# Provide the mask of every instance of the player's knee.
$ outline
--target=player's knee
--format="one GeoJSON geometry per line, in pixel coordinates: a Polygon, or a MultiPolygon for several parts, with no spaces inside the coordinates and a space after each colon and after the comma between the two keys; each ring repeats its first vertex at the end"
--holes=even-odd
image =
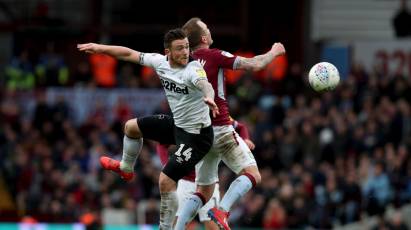
{"type": "Polygon", "coordinates": [[[253,183],[258,184],[262,183],[261,182],[261,176],[260,174],[257,166],[249,166],[244,169],[241,174],[247,174],[247,176],[252,177],[249,179],[254,180],[253,183]]]}
{"type": "Polygon", "coordinates": [[[162,172],[161,171],[159,178],[159,188],[161,193],[167,192],[171,192],[176,190],[176,182],[172,179],[162,172]]]}
{"type": "Polygon", "coordinates": [[[259,172],[258,171],[253,174],[251,175],[254,177],[256,184],[260,184],[261,182],[261,176],[259,172]]]}
{"type": "Polygon", "coordinates": [[[126,135],[131,138],[141,138],[142,136],[141,132],[138,126],[137,119],[130,119],[125,123],[124,130],[125,135],[126,135]]]}
{"type": "Polygon", "coordinates": [[[210,200],[213,195],[215,187],[215,184],[211,184],[213,185],[199,185],[197,188],[197,192],[198,192],[203,195],[204,199],[208,202],[208,200],[210,200]]]}

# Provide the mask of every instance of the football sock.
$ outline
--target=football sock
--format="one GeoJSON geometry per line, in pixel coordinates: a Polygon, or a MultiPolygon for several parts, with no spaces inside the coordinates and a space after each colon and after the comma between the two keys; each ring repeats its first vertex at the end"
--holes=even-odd
{"type": "Polygon", "coordinates": [[[178,230],[184,230],[186,226],[186,224],[190,222],[195,216],[200,208],[202,207],[205,202],[205,200],[203,196],[199,193],[194,193],[193,195],[183,203],[183,206],[179,216],[178,215],[176,224],[175,229],[178,230]]]}
{"type": "Polygon", "coordinates": [[[124,134],[123,143],[123,150],[122,159],[120,163],[120,169],[125,172],[131,172],[134,170],[134,166],[137,158],[141,151],[143,144],[143,138],[133,139],[135,138],[130,138],[125,135],[124,134]]]}
{"type": "Polygon", "coordinates": [[[169,192],[161,193],[160,210],[160,226],[159,226],[161,230],[169,230],[173,229],[173,224],[176,213],[177,212],[178,204],[177,196],[175,191],[171,192],[169,192]]]}
{"type": "Polygon", "coordinates": [[[238,177],[231,183],[231,184],[228,190],[223,197],[220,203],[220,209],[227,212],[230,211],[232,205],[243,196],[253,187],[253,183],[249,177],[248,175],[242,175],[238,177]]]}

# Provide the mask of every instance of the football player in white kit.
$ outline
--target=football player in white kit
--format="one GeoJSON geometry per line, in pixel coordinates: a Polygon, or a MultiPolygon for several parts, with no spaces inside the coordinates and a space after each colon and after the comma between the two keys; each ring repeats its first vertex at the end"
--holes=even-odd
{"type": "MultiPolygon", "coordinates": [[[[195,171],[193,171],[182,178],[178,182],[177,187],[178,209],[176,213],[177,219],[181,212],[185,202],[189,199],[191,195],[195,194],[196,190],[195,178],[196,176],[195,171]]],[[[207,230],[215,230],[219,228],[211,219],[208,215],[208,211],[213,208],[219,206],[220,198],[219,184],[216,183],[214,191],[209,201],[203,206],[198,210],[198,215],[200,222],[204,224],[204,228],[207,230]]],[[[252,150],[255,148],[254,143],[250,140],[248,128],[242,123],[232,119],[229,119],[232,121],[232,125],[241,138],[245,141],[248,147],[252,150]]],[[[171,146],[157,143],[156,148],[156,152],[159,157],[162,164],[165,165],[168,161],[169,151],[173,151],[171,146]]]]}
{"type": "Polygon", "coordinates": [[[165,144],[173,144],[177,146],[177,151],[170,155],[169,160],[160,174],[159,181],[159,186],[161,198],[160,205],[160,229],[165,230],[172,229],[173,223],[177,208],[176,185],[177,181],[194,169],[196,164],[205,156],[212,146],[214,136],[211,125],[210,110],[215,117],[219,112],[214,100],[214,91],[211,85],[207,80],[206,74],[200,63],[196,61],[189,62],[189,44],[185,33],[180,29],[174,29],[165,34],[164,39],[165,55],[153,53],[144,53],[120,46],[113,46],[91,43],[81,44],[77,46],[79,50],[88,53],[101,53],[109,55],[118,59],[152,67],[160,77],[173,117],[166,115],[157,115],[127,120],[124,130],[123,151],[121,162],[107,157],[102,157],[100,161],[104,169],[116,172],[125,180],[131,180],[134,174],[133,170],[136,159],[140,153],[143,142],[143,137],[165,144]]]}
{"type": "MultiPolygon", "coordinates": [[[[195,171],[192,171],[187,175],[180,179],[177,184],[177,190],[176,192],[178,200],[178,208],[176,213],[176,217],[180,216],[181,209],[186,201],[190,196],[196,192],[195,175],[195,171]]],[[[204,228],[207,230],[215,230],[219,229],[217,225],[211,220],[207,213],[209,209],[218,206],[220,198],[220,194],[219,187],[218,183],[217,183],[213,194],[209,201],[199,210],[198,215],[200,222],[204,224],[204,228]]],[[[168,161],[169,154],[171,153],[176,146],[171,146],[157,143],[156,146],[156,152],[160,159],[162,164],[165,165],[168,161]]]]}

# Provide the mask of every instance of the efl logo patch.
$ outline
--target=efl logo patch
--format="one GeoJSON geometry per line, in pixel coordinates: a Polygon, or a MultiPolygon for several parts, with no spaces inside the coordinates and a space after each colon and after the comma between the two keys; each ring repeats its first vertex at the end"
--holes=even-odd
{"type": "Polygon", "coordinates": [[[205,71],[202,69],[197,69],[196,72],[199,77],[206,77],[207,76],[205,71]]]}

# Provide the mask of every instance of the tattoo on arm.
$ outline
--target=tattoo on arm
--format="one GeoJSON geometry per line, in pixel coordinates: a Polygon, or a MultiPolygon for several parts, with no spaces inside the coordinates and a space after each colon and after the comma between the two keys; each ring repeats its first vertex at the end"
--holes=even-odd
{"type": "Polygon", "coordinates": [[[215,94],[211,84],[205,79],[200,79],[202,80],[198,80],[196,86],[203,92],[204,96],[209,98],[214,99],[214,96],[215,94]]]}
{"type": "Polygon", "coordinates": [[[240,59],[237,66],[237,69],[251,70],[256,71],[260,70],[266,67],[274,58],[275,57],[271,52],[267,52],[267,53],[260,55],[258,55],[252,58],[248,58],[240,57],[240,59]]]}

